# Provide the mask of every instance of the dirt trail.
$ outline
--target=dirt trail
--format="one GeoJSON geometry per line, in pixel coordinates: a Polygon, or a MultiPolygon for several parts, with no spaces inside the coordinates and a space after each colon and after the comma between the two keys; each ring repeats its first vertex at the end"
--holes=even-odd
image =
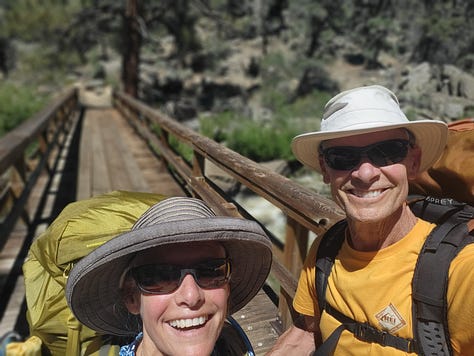
{"type": "Polygon", "coordinates": [[[94,85],[90,85],[78,84],[79,92],[79,97],[81,104],[88,107],[101,108],[106,108],[112,106],[112,89],[109,85],[103,86],[100,84],[94,85]]]}

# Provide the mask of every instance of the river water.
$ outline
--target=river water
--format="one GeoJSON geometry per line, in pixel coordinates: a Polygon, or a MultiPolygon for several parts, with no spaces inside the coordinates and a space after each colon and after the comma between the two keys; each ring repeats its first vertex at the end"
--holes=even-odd
{"type": "MultiPolygon", "coordinates": [[[[269,231],[283,243],[285,238],[286,216],[276,207],[265,199],[255,194],[249,193],[247,189],[243,192],[239,192],[234,198],[236,202],[244,208],[255,218],[264,224],[269,231]]],[[[304,172],[296,176],[289,178],[293,181],[326,197],[329,197],[329,188],[324,184],[320,175],[314,172],[304,171],[304,172]]]]}

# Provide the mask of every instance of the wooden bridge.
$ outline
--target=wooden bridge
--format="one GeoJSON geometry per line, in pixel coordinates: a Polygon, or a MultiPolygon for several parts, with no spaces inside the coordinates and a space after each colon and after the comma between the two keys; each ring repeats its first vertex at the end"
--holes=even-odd
{"type": "Polygon", "coordinates": [[[297,277],[307,251],[309,231],[319,235],[344,215],[333,202],[195,132],[138,100],[119,92],[111,94],[109,100],[99,102],[86,91],[71,87],[43,110],[19,127],[0,139],[0,207],[1,211],[0,240],[0,335],[15,329],[23,335],[29,335],[24,317],[25,305],[21,266],[33,239],[46,228],[67,203],[114,190],[144,191],[174,196],[194,196],[205,200],[220,214],[253,218],[248,212],[228,195],[219,181],[210,171],[209,167],[231,177],[281,210],[287,219],[284,245],[274,238],[274,260],[269,282],[245,308],[234,315],[248,335],[257,355],[262,355],[272,346],[276,339],[292,322],[291,302],[296,288],[297,277]]]}

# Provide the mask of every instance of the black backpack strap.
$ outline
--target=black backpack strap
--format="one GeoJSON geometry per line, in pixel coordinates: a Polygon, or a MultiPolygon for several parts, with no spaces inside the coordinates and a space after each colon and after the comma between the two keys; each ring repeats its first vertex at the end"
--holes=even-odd
{"type": "Polygon", "coordinates": [[[393,335],[385,331],[380,330],[367,323],[359,322],[343,314],[326,302],[325,310],[342,324],[339,327],[335,329],[326,341],[318,348],[314,354],[316,356],[330,355],[334,353],[335,348],[340,336],[345,329],[353,333],[355,337],[363,341],[373,343],[377,343],[383,346],[390,346],[405,352],[409,353],[417,351],[415,341],[412,339],[407,339],[393,335]]]}
{"type": "MultiPolygon", "coordinates": [[[[341,220],[335,224],[322,236],[320,244],[318,248],[316,259],[316,276],[315,281],[320,315],[327,306],[325,295],[329,276],[331,272],[336,256],[342,245],[345,237],[345,230],[347,226],[346,220],[341,220]]],[[[313,354],[313,356],[323,356],[332,354],[338,342],[340,335],[344,329],[344,325],[340,325],[330,336],[313,354]]]]}
{"type": "Polygon", "coordinates": [[[325,295],[329,276],[337,254],[341,247],[345,238],[345,230],[347,226],[346,220],[341,220],[332,226],[322,237],[322,239],[318,248],[316,259],[316,290],[320,312],[321,314],[325,307],[326,301],[325,295]]]}
{"type": "Polygon", "coordinates": [[[474,237],[470,235],[466,224],[447,222],[434,228],[426,240],[418,258],[412,283],[413,297],[414,336],[422,355],[452,355],[447,319],[447,307],[446,296],[448,281],[448,273],[451,262],[463,247],[474,242],[474,237]]]}

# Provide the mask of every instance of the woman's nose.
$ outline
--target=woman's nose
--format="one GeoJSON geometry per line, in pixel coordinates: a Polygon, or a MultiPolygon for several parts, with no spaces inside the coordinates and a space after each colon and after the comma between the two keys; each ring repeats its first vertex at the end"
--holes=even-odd
{"type": "Polygon", "coordinates": [[[200,286],[196,282],[192,274],[187,274],[183,279],[181,284],[179,288],[175,292],[175,299],[178,305],[185,305],[191,308],[201,305],[204,300],[204,292],[200,286]]]}

